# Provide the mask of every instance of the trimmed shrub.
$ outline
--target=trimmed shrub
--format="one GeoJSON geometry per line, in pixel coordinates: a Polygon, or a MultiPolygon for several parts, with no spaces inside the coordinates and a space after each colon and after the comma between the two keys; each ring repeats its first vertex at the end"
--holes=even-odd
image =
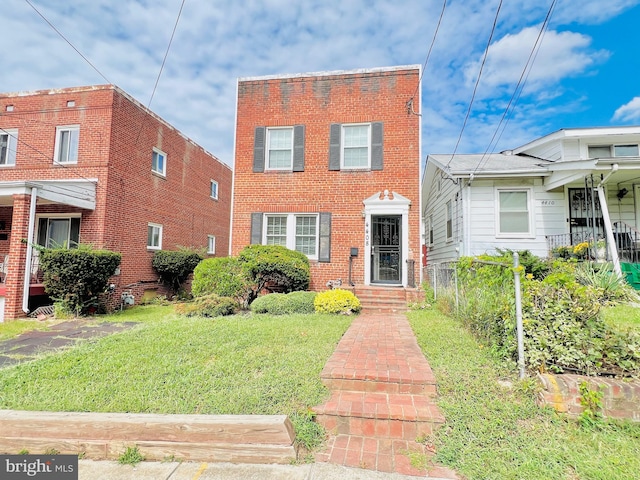
{"type": "Polygon", "coordinates": [[[234,314],[238,308],[238,304],[234,299],[227,297],[221,297],[215,294],[210,294],[196,298],[191,302],[176,304],[176,312],[189,317],[193,316],[214,317],[230,315],[234,314]]]}
{"type": "Polygon", "coordinates": [[[334,289],[318,293],[314,301],[315,311],[320,313],[341,314],[350,314],[359,312],[361,309],[361,305],[359,299],[350,291],[342,289],[334,289]]]}
{"type": "Polygon", "coordinates": [[[266,313],[274,315],[279,315],[300,313],[305,314],[315,312],[314,300],[317,294],[316,292],[309,292],[297,291],[286,294],[278,293],[272,293],[258,297],[250,306],[252,312],[257,313],[266,313]]]}
{"type": "Polygon", "coordinates": [[[121,261],[121,253],[104,250],[94,250],[87,246],[74,249],[40,249],[40,265],[43,271],[43,282],[46,293],[62,308],[79,315],[100,306],[99,296],[107,290],[109,278],[114,274],[121,261]]]}
{"type": "Polygon", "coordinates": [[[170,251],[164,250],[160,250],[154,253],[152,261],[152,266],[158,274],[162,283],[166,285],[172,292],[176,293],[180,292],[182,285],[200,262],[203,258],[199,253],[187,250],[170,251]]]}
{"type": "Polygon", "coordinates": [[[222,297],[230,297],[235,299],[240,303],[244,304],[250,288],[250,283],[244,274],[242,267],[237,258],[229,257],[222,257],[220,258],[212,258],[206,259],[199,263],[195,270],[192,285],[192,294],[196,297],[207,295],[214,293],[222,297]]]}
{"type": "Polygon", "coordinates": [[[308,289],[310,278],[310,271],[308,258],[302,253],[288,249],[282,246],[272,245],[249,245],[240,252],[238,259],[242,266],[244,272],[253,285],[245,304],[250,305],[267,286],[280,288],[284,293],[308,289]]]}

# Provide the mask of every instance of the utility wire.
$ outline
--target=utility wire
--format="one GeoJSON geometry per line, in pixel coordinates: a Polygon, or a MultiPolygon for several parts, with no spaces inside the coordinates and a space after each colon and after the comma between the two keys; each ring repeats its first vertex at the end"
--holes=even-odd
{"type": "Polygon", "coordinates": [[[487,43],[478,75],[473,91],[473,92],[461,130],[453,152],[449,161],[445,167],[448,168],[456,153],[458,148],[471,112],[472,107],[477,91],[488,54],[489,49],[496,29],[497,22],[502,5],[503,0],[500,0],[495,16],[490,35],[487,43]]]}
{"type": "Polygon", "coordinates": [[[416,89],[413,94],[409,101],[411,104],[417,94],[424,74],[436,40],[439,30],[445,11],[447,0],[444,0],[440,14],[437,24],[429,49],[421,71],[416,89]]]}
{"type": "Polygon", "coordinates": [[[505,130],[509,120],[521,95],[538,53],[545,33],[547,29],[557,0],[553,0],[548,10],[547,14],[539,32],[536,41],[533,46],[527,61],[511,97],[491,140],[478,164],[474,170],[474,174],[488,162],[488,152],[493,150],[496,146],[505,130]],[[505,124],[499,136],[497,135],[500,130],[503,123],[505,124]]]}
{"type": "Polygon", "coordinates": [[[26,2],[51,28],[63,39],[89,64],[108,84],[112,84],[101,71],[86,57],[55,27],[31,2],[30,0],[25,0],[26,2]]]}

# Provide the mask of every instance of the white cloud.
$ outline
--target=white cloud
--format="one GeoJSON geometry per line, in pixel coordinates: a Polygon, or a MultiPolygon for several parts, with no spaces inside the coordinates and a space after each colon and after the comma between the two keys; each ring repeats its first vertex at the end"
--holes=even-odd
{"type": "Polygon", "coordinates": [[[614,120],[626,122],[635,122],[640,121],[640,97],[636,97],[626,104],[621,106],[614,112],[613,119],[614,120]]]}

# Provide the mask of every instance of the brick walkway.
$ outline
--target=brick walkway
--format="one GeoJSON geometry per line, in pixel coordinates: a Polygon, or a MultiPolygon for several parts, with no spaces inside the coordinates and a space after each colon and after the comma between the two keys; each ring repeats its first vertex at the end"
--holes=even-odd
{"type": "Polygon", "coordinates": [[[429,458],[433,453],[415,439],[429,436],[445,421],[433,400],[436,394],[436,382],[430,367],[418,346],[415,336],[405,316],[375,314],[356,317],[321,373],[322,380],[332,392],[330,398],[325,404],[314,408],[318,420],[331,435],[326,450],[315,456],[316,460],[373,470],[425,477],[457,479],[455,472],[429,463],[423,467],[411,466],[411,458],[429,458]]]}

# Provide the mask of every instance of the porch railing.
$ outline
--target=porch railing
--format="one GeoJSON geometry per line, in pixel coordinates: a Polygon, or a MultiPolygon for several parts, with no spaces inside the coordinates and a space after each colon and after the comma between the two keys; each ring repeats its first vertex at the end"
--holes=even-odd
{"type": "MultiPolygon", "coordinates": [[[[579,233],[572,233],[552,235],[546,236],[548,252],[549,256],[553,256],[555,251],[559,247],[574,247],[582,243],[588,243],[589,258],[594,259],[600,258],[598,250],[604,250],[604,259],[610,260],[609,250],[606,239],[598,239],[594,243],[592,234],[588,232],[581,232],[579,233]]],[[[620,261],[628,263],[640,263],[640,231],[634,227],[622,221],[612,223],[615,245],[620,261]]]]}
{"type": "MultiPolygon", "coordinates": [[[[30,272],[30,284],[41,284],[43,280],[43,273],[40,267],[40,261],[38,253],[33,253],[32,258],[30,272]]],[[[9,257],[7,255],[0,259],[0,283],[5,283],[7,276],[11,274],[8,269],[9,257]]]]}

